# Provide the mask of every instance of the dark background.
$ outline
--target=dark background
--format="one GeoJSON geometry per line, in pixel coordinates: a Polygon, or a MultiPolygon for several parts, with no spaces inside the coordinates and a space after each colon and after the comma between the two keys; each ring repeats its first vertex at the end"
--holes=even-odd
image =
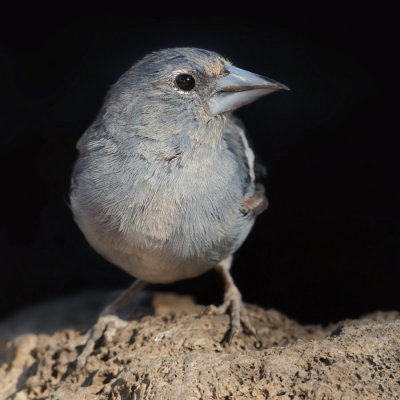
{"type": "MultiPolygon", "coordinates": [[[[398,126],[398,70],[395,64],[398,46],[389,21],[390,11],[361,9],[289,10],[285,13],[255,11],[253,16],[192,18],[189,11],[185,17],[162,18],[106,15],[85,17],[78,12],[72,17],[34,15],[3,17],[0,54],[1,220],[0,314],[5,315],[22,306],[42,300],[91,288],[126,288],[134,278],[107,263],[91,249],[74,223],[67,205],[70,173],[76,155],[75,143],[94,118],[110,85],[140,57],[153,50],[166,47],[193,46],[215,50],[229,58],[238,66],[273,78],[289,86],[292,92],[276,93],[238,111],[254,141],[255,149],[269,169],[266,185],[270,208],[258,220],[252,233],[238,253],[233,268],[233,275],[246,301],[277,309],[300,321],[325,323],[378,310],[400,309],[400,268],[398,126]]],[[[194,295],[203,304],[222,300],[222,284],[216,273],[212,271],[202,277],[155,288],[194,295]]]]}

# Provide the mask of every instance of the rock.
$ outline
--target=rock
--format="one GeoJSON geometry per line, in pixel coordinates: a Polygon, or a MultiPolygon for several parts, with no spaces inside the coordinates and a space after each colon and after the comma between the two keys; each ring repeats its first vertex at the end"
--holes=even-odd
{"type": "MultiPolygon", "coordinates": [[[[72,300],[59,303],[58,317],[52,332],[50,323],[44,325],[47,333],[27,333],[1,341],[3,363],[0,368],[0,399],[111,399],[115,400],[142,399],[222,399],[297,399],[400,399],[400,312],[379,312],[357,320],[348,320],[326,327],[300,325],[274,310],[265,310],[251,305],[247,306],[250,317],[263,341],[263,348],[257,348],[255,339],[241,332],[234,339],[231,345],[220,343],[229,325],[229,316],[198,316],[203,308],[187,297],[173,295],[148,293],[141,296],[141,302],[136,301],[135,314],[116,319],[116,324],[97,343],[85,366],[79,370],[76,362],[85,342],[84,329],[80,328],[60,328],[60,321],[65,309],[71,314],[72,300]]],[[[93,301],[89,312],[81,311],[89,322],[104,300],[102,295],[101,300],[93,301]]],[[[11,335],[4,322],[0,327],[0,336],[11,335]]],[[[21,314],[20,318],[24,317],[24,329],[28,327],[27,314],[21,314]]],[[[14,316],[14,331],[18,331],[18,318],[14,316]]],[[[29,315],[36,317],[35,310],[31,309],[29,315]]],[[[37,321],[33,324],[37,332],[39,326],[37,321]]]]}

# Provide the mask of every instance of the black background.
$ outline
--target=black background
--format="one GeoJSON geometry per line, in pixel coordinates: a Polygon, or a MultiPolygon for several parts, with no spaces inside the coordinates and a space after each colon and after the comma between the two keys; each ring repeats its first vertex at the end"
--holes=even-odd
{"type": "MultiPolygon", "coordinates": [[[[398,69],[394,63],[399,49],[389,21],[390,11],[336,8],[277,11],[256,9],[251,16],[193,18],[193,12],[171,18],[127,15],[75,16],[21,15],[3,17],[0,55],[1,215],[1,238],[0,313],[4,315],[26,304],[91,288],[126,288],[134,278],[107,263],[91,249],[74,223],[67,204],[70,173],[76,155],[75,143],[94,118],[109,86],[140,57],[150,51],[164,47],[193,46],[214,50],[229,58],[238,66],[273,78],[289,86],[292,92],[276,93],[238,111],[253,139],[256,151],[269,169],[266,184],[270,207],[258,220],[253,231],[238,253],[233,268],[233,275],[246,301],[277,309],[300,321],[325,323],[378,310],[400,309],[400,268],[398,128],[398,69]]],[[[212,271],[201,277],[155,288],[194,295],[203,304],[222,300],[222,284],[216,273],[212,271]]]]}

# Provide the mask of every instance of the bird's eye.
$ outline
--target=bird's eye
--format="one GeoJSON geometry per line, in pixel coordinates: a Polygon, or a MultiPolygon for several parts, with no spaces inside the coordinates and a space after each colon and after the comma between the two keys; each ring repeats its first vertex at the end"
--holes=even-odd
{"type": "Polygon", "coordinates": [[[189,91],[193,89],[195,85],[195,80],[193,76],[188,74],[180,74],[176,76],[175,81],[176,85],[182,90],[187,91],[189,91]]]}

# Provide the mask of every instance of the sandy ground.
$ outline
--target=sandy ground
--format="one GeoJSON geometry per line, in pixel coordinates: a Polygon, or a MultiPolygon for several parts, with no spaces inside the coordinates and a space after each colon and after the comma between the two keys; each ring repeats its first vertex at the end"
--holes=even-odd
{"type": "Polygon", "coordinates": [[[274,310],[265,310],[255,306],[248,306],[249,315],[263,342],[262,348],[257,348],[255,339],[240,331],[230,345],[221,342],[229,325],[229,316],[199,316],[203,306],[197,305],[189,297],[143,292],[125,310],[119,317],[112,318],[84,366],[78,366],[77,359],[86,341],[87,328],[94,322],[99,311],[116,293],[89,292],[25,309],[0,323],[0,399],[122,399],[218,399],[292,399],[400,399],[400,313],[394,312],[372,314],[358,320],[348,320],[326,327],[300,325],[274,310]]]}

